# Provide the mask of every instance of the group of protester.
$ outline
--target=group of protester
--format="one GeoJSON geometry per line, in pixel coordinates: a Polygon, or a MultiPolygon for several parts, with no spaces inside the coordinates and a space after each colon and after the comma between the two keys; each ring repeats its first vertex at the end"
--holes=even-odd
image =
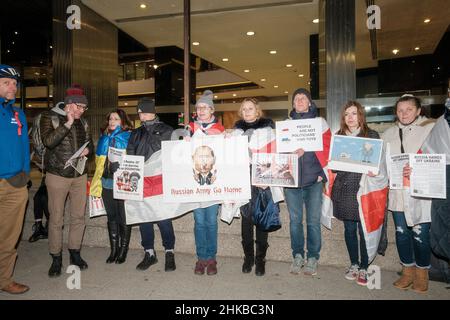
{"type": "MultiPolygon", "coordinates": [[[[396,244],[403,269],[401,277],[393,285],[404,290],[411,286],[417,292],[427,292],[431,249],[436,247],[441,257],[449,259],[448,237],[449,229],[450,105],[438,122],[440,132],[434,132],[436,122],[421,116],[422,107],[419,99],[411,95],[405,95],[398,100],[395,106],[396,123],[380,136],[389,145],[391,154],[427,152],[445,153],[447,157],[447,200],[433,200],[427,199],[417,199],[429,203],[413,215],[405,206],[410,196],[398,190],[389,190],[388,208],[393,214],[396,231],[396,244]],[[433,244],[433,238],[447,236],[447,246],[444,241],[433,244]],[[433,230],[442,234],[433,236],[433,230]],[[431,225],[438,220],[439,226],[431,225]]],[[[298,158],[298,187],[284,189],[284,195],[289,213],[292,256],[291,274],[317,275],[321,248],[321,217],[324,186],[332,180],[331,195],[334,216],[344,222],[346,243],[351,265],[345,272],[345,278],[363,285],[367,285],[367,270],[370,263],[367,251],[358,198],[361,182],[379,178],[383,171],[376,175],[339,171],[334,172],[326,170],[331,134],[325,119],[321,118],[323,129],[323,152],[306,152],[300,149],[295,152],[298,158]],[[306,237],[304,233],[303,219],[304,207],[306,211],[306,237]]],[[[64,103],[43,113],[40,123],[41,142],[46,146],[45,163],[48,210],[48,234],[49,250],[52,260],[48,275],[53,278],[62,274],[63,221],[66,198],[70,198],[68,247],[71,263],[83,270],[89,267],[80,254],[85,226],[87,167],[81,173],[65,163],[80,147],[88,143],[81,156],[94,155],[94,146],[88,125],[83,116],[88,107],[88,101],[81,88],[75,86],[68,89],[64,103]]],[[[28,130],[24,111],[14,106],[19,74],[10,66],[0,65],[1,135],[0,200],[0,290],[17,295],[26,292],[29,288],[12,280],[15,261],[17,256],[15,247],[21,232],[28,195],[26,187],[30,170],[30,160],[28,130]]],[[[126,154],[142,156],[147,160],[161,148],[162,141],[171,140],[173,129],[159,120],[153,99],[142,98],[137,105],[137,112],[142,125],[134,130],[125,110],[117,109],[109,113],[95,152],[96,169],[90,187],[90,196],[103,198],[107,214],[107,224],[111,251],[105,262],[120,264],[126,261],[132,226],[127,225],[124,201],[113,198],[113,176],[120,166],[108,158],[109,147],[126,150],[126,154]]],[[[218,204],[194,210],[194,231],[197,261],[193,270],[196,275],[217,275],[218,204]]],[[[242,273],[250,273],[255,265],[255,275],[265,275],[265,259],[268,248],[268,232],[256,227],[251,215],[246,214],[253,199],[242,208],[242,244],[244,255],[242,273]]],[[[165,271],[175,271],[175,234],[171,218],[163,221],[143,223],[139,226],[145,256],[135,269],[145,270],[158,262],[154,246],[154,223],[159,226],[165,251],[165,271]]],[[[196,117],[187,128],[191,136],[199,130],[207,135],[225,135],[225,129],[214,114],[215,110],[212,92],[207,90],[195,104],[196,117]]],[[[363,106],[356,101],[350,101],[342,108],[340,126],[337,135],[370,138],[379,138],[378,133],[368,127],[363,106]]],[[[241,118],[233,127],[251,133],[264,128],[274,128],[274,121],[263,117],[257,99],[247,98],[242,103],[238,113],[241,118]]],[[[288,118],[293,120],[319,118],[318,109],[307,89],[299,89],[292,94],[292,109],[288,118]]],[[[46,237],[42,223],[38,221],[39,232],[30,241],[46,237]]],[[[411,168],[406,166],[403,173],[406,178],[411,175],[411,168]]],[[[252,186],[252,198],[258,190],[267,188],[252,186]]]]}

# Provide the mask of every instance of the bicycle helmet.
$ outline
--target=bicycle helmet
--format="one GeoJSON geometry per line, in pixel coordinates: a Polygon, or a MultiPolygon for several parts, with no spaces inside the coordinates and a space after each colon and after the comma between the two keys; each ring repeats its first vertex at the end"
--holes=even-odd
{"type": "Polygon", "coordinates": [[[0,64],[0,78],[9,78],[14,79],[18,82],[20,78],[20,74],[16,71],[16,69],[8,65],[6,65],[0,64]]]}

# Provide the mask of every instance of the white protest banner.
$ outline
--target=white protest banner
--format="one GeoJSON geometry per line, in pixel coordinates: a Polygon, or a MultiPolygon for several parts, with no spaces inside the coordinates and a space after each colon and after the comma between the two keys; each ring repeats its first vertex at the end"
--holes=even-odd
{"type": "Polygon", "coordinates": [[[302,149],[307,152],[314,151],[323,151],[322,133],[322,118],[314,118],[316,119],[296,120],[291,120],[276,122],[276,139],[277,153],[282,153],[293,152],[301,148],[302,149]]]}
{"type": "Polygon", "coordinates": [[[410,158],[410,154],[400,154],[396,155],[391,155],[387,158],[388,162],[389,180],[389,188],[394,190],[396,189],[401,190],[408,186],[408,184],[404,182],[405,178],[403,176],[403,169],[409,162],[410,158]]]}
{"type": "Polygon", "coordinates": [[[248,138],[244,136],[225,138],[221,136],[206,136],[193,139],[189,142],[183,141],[162,141],[162,164],[164,201],[169,203],[174,202],[182,203],[193,202],[202,202],[216,200],[228,200],[232,201],[247,200],[251,198],[248,146],[248,138]]]}
{"type": "Polygon", "coordinates": [[[367,174],[367,173],[371,172],[376,175],[378,174],[380,165],[383,148],[383,140],[339,135],[333,135],[332,137],[329,157],[328,168],[334,170],[367,174]]]}
{"type": "Polygon", "coordinates": [[[115,199],[143,201],[143,191],[144,169],[144,157],[142,156],[125,155],[121,164],[118,170],[114,174],[114,180],[113,195],[115,199]]]}
{"type": "Polygon", "coordinates": [[[433,198],[446,199],[446,154],[410,154],[410,166],[412,169],[410,180],[410,192],[411,196],[414,196],[428,198],[433,198]]]}
{"type": "Polygon", "coordinates": [[[291,187],[298,187],[298,157],[296,154],[254,153],[252,159],[252,185],[257,186],[268,186],[291,187]]]}

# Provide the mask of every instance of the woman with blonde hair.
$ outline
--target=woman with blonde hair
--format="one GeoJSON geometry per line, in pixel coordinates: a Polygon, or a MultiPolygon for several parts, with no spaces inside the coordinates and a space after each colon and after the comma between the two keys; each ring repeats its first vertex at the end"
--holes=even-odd
{"type": "MultiPolygon", "coordinates": [[[[254,264],[255,266],[255,274],[262,277],[265,273],[265,258],[268,246],[268,232],[261,230],[256,226],[256,242],[254,239],[254,224],[251,213],[251,203],[254,201],[259,187],[252,186],[252,198],[249,203],[241,208],[242,221],[241,226],[242,244],[245,256],[242,268],[242,273],[250,273],[254,264]],[[256,253],[255,255],[254,240],[256,244],[256,253]]],[[[261,117],[262,113],[261,109],[256,98],[245,98],[240,107],[238,114],[241,119],[236,122],[234,126],[235,129],[240,129],[247,133],[250,139],[251,134],[250,130],[254,130],[268,127],[274,129],[274,122],[270,119],[261,117]]]]}

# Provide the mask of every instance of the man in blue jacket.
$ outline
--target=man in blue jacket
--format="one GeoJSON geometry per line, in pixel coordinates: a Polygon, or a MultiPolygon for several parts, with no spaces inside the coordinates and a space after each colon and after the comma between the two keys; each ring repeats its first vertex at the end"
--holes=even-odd
{"type": "Polygon", "coordinates": [[[19,108],[13,106],[17,89],[17,83],[19,79],[19,75],[15,69],[6,65],[0,65],[0,184],[0,290],[12,294],[21,294],[29,290],[29,287],[15,282],[12,277],[17,254],[15,247],[21,234],[26,205],[28,198],[27,183],[29,179],[30,165],[30,159],[28,133],[26,118],[24,112],[19,108]]]}

